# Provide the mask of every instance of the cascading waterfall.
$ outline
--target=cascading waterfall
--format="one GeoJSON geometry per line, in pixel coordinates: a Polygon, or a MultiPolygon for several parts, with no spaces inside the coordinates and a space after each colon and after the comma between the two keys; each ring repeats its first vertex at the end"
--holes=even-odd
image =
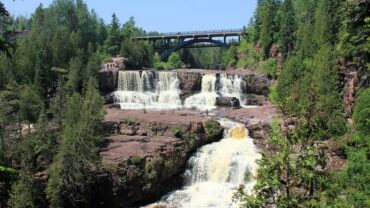
{"type": "Polygon", "coordinates": [[[179,80],[176,72],[132,71],[120,71],[118,81],[118,89],[114,94],[115,102],[121,105],[121,109],[174,109],[183,107],[190,108],[196,108],[203,111],[206,110],[211,110],[216,108],[216,98],[221,96],[228,97],[235,97],[239,99],[242,106],[245,102],[245,97],[243,93],[245,87],[245,83],[239,75],[231,75],[221,74],[217,77],[216,74],[207,74],[203,75],[202,80],[201,92],[186,99],[183,105],[180,98],[179,80]]]}
{"type": "Polygon", "coordinates": [[[243,107],[245,102],[245,97],[243,94],[246,84],[239,75],[234,75],[220,74],[220,77],[216,77],[216,74],[205,74],[202,79],[202,88],[201,93],[194,95],[190,97],[185,100],[185,107],[190,108],[197,108],[201,110],[210,110],[216,108],[216,98],[220,96],[227,97],[234,97],[238,98],[243,107]]]}
{"type": "Polygon", "coordinates": [[[219,93],[220,91],[221,96],[228,97],[234,97],[238,98],[242,106],[244,106],[245,100],[246,99],[243,92],[246,86],[246,84],[239,75],[233,75],[221,74],[220,77],[220,88],[219,93]]]}
{"type": "Polygon", "coordinates": [[[216,108],[216,99],[217,95],[216,90],[216,83],[217,79],[215,74],[204,74],[202,78],[202,84],[201,93],[191,96],[185,100],[185,107],[189,108],[193,108],[193,107],[197,108],[201,110],[210,110],[216,108]]]}
{"type": "Polygon", "coordinates": [[[257,167],[256,160],[260,159],[260,155],[256,149],[252,141],[248,136],[248,132],[242,124],[237,123],[226,120],[223,120],[219,123],[226,128],[223,139],[219,142],[213,143],[202,147],[198,151],[188,162],[188,167],[185,173],[186,179],[186,185],[183,189],[170,193],[157,203],[147,207],[154,207],[157,205],[165,205],[169,207],[186,208],[237,208],[239,205],[232,202],[232,196],[237,186],[244,184],[246,188],[247,193],[252,194],[252,189],[256,182],[253,176],[256,176],[257,167]]]}
{"type": "Polygon", "coordinates": [[[163,72],[141,71],[143,72],[135,71],[120,71],[118,81],[118,90],[114,94],[115,102],[120,104],[122,109],[175,109],[181,107],[181,103],[179,85],[179,81],[176,72],[163,72]]]}

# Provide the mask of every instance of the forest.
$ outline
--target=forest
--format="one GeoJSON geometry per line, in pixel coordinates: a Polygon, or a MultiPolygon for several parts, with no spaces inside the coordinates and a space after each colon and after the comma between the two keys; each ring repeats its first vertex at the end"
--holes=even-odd
{"type": "Polygon", "coordinates": [[[254,196],[245,193],[242,186],[235,191],[234,200],[242,202],[243,207],[370,207],[370,35],[370,0],[259,0],[254,16],[246,26],[240,46],[233,46],[228,49],[184,49],[177,53],[173,53],[167,62],[161,62],[158,54],[148,42],[137,42],[130,39],[136,35],[149,33],[136,26],[134,17],[122,24],[114,13],[110,23],[106,24],[94,10],[90,11],[83,0],[56,0],[48,7],[40,5],[29,18],[11,16],[0,1],[0,186],[0,207],[28,208],[43,207],[87,207],[93,199],[93,189],[101,163],[99,147],[104,136],[100,122],[104,115],[104,101],[99,91],[97,76],[103,62],[118,56],[126,57],[128,68],[164,70],[186,67],[195,68],[214,69],[219,66],[224,69],[252,69],[266,74],[276,82],[269,90],[269,99],[283,111],[282,122],[295,122],[295,129],[282,129],[277,117],[267,141],[280,149],[274,152],[262,152],[263,158],[258,161],[259,167],[254,196]],[[346,163],[345,167],[339,170],[328,166],[327,152],[330,147],[342,152],[346,163]],[[348,89],[343,85],[348,77],[354,77],[355,89],[348,89]],[[348,100],[348,94],[352,95],[354,100],[348,100]]]}

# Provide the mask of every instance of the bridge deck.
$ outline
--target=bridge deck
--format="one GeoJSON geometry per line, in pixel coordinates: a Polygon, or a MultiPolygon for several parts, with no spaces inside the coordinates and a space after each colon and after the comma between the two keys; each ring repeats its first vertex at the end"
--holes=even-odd
{"type": "Polygon", "coordinates": [[[163,33],[156,35],[142,35],[133,37],[134,40],[149,40],[170,39],[178,39],[195,38],[216,37],[239,36],[243,35],[242,34],[242,29],[237,29],[235,30],[222,30],[202,31],[183,32],[171,33],[163,33]]]}

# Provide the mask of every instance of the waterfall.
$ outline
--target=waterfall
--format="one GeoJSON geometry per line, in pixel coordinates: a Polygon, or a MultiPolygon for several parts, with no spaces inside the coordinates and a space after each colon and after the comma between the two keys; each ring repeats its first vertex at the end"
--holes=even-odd
{"type": "Polygon", "coordinates": [[[201,93],[191,96],[185,100],[185,107],[190,108],[197,108],[201,110],[210,110],[216,108],[216,99],[217,95],[216,90],[216,83],[217,79],[215,74],[204,74],[202,78],[201,93]]]}
{"type": "Polygon", "coordinates": [[[120,71],[118,81],[118,90],[114,94],[115,102],[120,104],[122,109],[175,109],[181,107],[180,93],[179,86],[179,81],[176,72],[163,72],[141,71],[143,72],[135,71],[120,71]]]}
{"type": "Polygon", "coordinates": [[[185,174],[186,180],[186,184],[184,188],[180,190],[172,192],[164,197],[157,203],[147,207],[154,207],[157,205],[165,205],[169,207],[186,208],[237,208],[239,205],[232,202],[232,196],[237,186],[244,184],[248,193],[252,195],[252,189],[256,182],[253,176],[256,176],[257,168],[256,160],[261,158],[252,141],[248,136],[248,132],[242,124],[237,123],[226,120],[221,120],[221,125],[225,127],[224,138],[219,142],[213,143],[202,147],[197,152],[188,162],[188,166],[185,174]]]}
{"type": "Polygon", "coordinates": [[[227,97],[234,97],[238,98],[243,107],[245,103],[245,97],[243,94],[246,84],[239,75],[232,75],[222,74],[218,77],[214,74],[205,74],[202,79],[202,86],[201,93],[191,96],[185,100],[185,107],[190,108],[197,108],[201,110],[210,110],[216,108],[216,98],[220,96],[227,97]]]}
{"type": "Polygon", "coordinates": [[[132,71],[120,71],[118,81],[118,90],[114,94],[115,103],[120,104],[122,109],[175,109],[184,107],[187,108],[196,108],[203,111],[206,110],[211,110],[216,108],[216,98],[221,96],[228,97],[237,97],[243,107],[245,102],[244,90],[245,88],[245,83],[239,75],[232,75],[222,74],[218,75],[214,74],[205,74],[202,78],[201,92],[189,97],[182,103],[180,97],[179,80],[176,72],[132,71]]]}
{"type": "Polygon", "coordinates": [[[242,106],[244,106],[245,102],[245,97],[243,92],[246,87],[246,84],[239,75],[233,75],[221,74],[220,77],[220,92],[221,96],[228,97],[234,97],[238,98],[242,106]]]}

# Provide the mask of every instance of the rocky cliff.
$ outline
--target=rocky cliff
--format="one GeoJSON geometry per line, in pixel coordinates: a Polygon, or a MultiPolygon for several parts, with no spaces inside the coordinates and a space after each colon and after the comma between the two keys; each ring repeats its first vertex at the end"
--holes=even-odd
{"type": "Polygon", "coordinates": [[[101,148],[101,154],[104,167],[101,172],[99,178],[95,197],[99,204],[106,207],[125,207],[136,206],[142,203],[150,202],[157,199],[164,194],[182,185],[182,178],[181,174],[185,171],[186,163],[193,152],[199,147],[208,143],[220,140],[223,135],[223,129],[217,121],[212,120],[190,111],[163,112],[127,111],[106,107],[107,114],[103,122],[104,128],[107,135],[104,143],[101,148]]]}

